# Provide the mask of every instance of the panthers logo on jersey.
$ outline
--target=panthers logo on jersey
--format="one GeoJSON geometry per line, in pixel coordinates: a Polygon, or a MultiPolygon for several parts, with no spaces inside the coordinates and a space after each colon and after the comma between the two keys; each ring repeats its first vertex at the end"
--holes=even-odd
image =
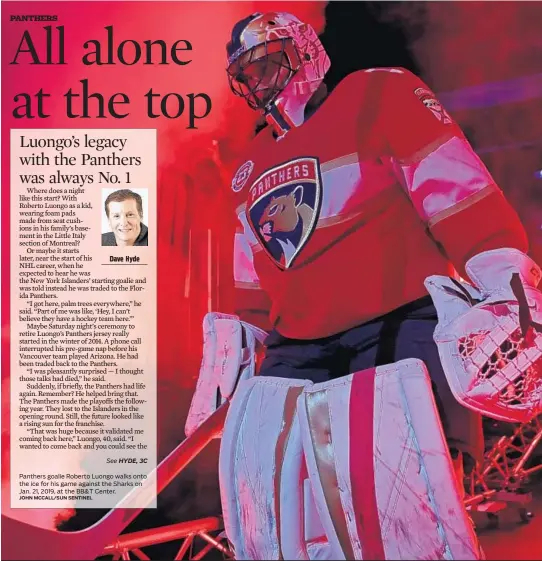
{"type": "Polygon", "coordinates": [[[255,234],[266,252],[280,268],[286,269],[290,267],[308,241],[315,228],[318,218],[322,196],[321,179],[318,158],[305,157],[289,161],[264,172],[251,186],[247,203],[249,222],[255,234]]]}

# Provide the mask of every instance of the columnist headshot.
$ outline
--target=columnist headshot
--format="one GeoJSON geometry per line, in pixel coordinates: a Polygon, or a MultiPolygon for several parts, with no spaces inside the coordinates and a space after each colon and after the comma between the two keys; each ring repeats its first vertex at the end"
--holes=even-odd
{"type": "Polygon", "coordinates": [[[111,192],[106,196],[104,204],[105,215],[102,227],[101,246],[148,246],[148,229],[144,222],[144,200],[139,192],[146,191],[146,189],[134,191],[127,189],[122,189],[111,192]]]}

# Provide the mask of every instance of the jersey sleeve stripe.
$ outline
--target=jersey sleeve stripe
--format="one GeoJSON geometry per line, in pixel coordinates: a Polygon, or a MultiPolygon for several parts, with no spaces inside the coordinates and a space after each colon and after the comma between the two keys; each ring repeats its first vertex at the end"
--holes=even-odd
{"type": "Polygon", "coordinates": [[[452,138],[456,137],[456,134],[452,129],[415,152],[406,158],[396,159],[403,166],[416,164],[420,162],[452,138]]]}
{"type": "Polygon", "coordinates": [[[352,164],[358,163],[359,159],[357,153],[351,153],[325,162],[321,164],[321,172],[324,173],[332,170],[338,168],[352,164]]]}
{"type": "Polygon", "coordinates": [[[407,165],[401,164],[400,168],[404,177],[404,184],[415,208],[422,219],[426,222],[432,221],[444,212],[449,212],[461,203],[494,183],[493,179],[480,159],[474,152],[466,140],[458,137],[453,137],[440,146],[416,163],[407,165]]]}
{"type": "Polygon", "coordinates": [[[484,188],[474,193],[467,198],[435,215],[428,221],[428,227],[432,228],[441,221],[468,208],[488,196],[496,192],[500,193],[500,189],[493,183],[488,185],[484,188]]]}

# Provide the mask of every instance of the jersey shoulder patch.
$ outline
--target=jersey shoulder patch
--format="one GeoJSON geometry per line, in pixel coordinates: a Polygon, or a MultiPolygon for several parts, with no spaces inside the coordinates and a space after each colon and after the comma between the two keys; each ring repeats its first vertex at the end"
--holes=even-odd
{"type": "Polygon", "coordinates": [[[246,184],[254,168],[254,162],[251,160],[247,160],[238,168],[232,180],[231,187],[233,191],[237,193],[241,191],[246,184]]]}

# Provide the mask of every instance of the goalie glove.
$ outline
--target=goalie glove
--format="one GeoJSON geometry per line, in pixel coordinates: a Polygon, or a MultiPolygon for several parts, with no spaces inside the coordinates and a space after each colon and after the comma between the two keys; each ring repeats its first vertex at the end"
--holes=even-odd
{"type": "Polygon", "coordinates": [[[461,404],[486,416],[503,421],[525,423],[542,412],[542,294],[537,288],[542,271],[528,256],[515,249],[496,249],[474,256],[466,263],[466,271],[473,285],[444,276],[431,276],[426,279],[425,285],[432,298],[438,313],[438,324],[434,334],[443,368],[453,394],[461,404]]]}

